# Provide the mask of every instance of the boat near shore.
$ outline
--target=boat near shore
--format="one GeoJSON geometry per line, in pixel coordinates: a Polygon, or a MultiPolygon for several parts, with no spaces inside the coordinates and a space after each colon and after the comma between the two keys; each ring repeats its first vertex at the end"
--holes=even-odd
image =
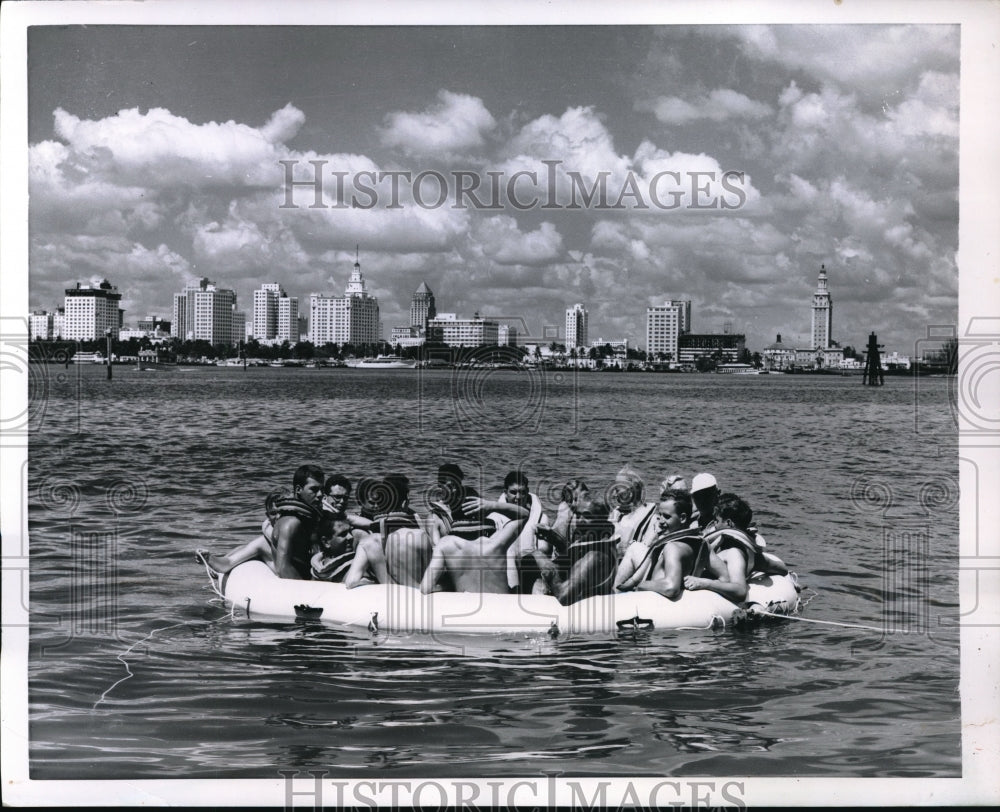
{"type": "Polygon", "coordinates": [[[347,365],[356,369],[414,369],[417,361],[393,355],[381,355],[374,358],[366,358],[352,362],[348,361],[347,365]]]}

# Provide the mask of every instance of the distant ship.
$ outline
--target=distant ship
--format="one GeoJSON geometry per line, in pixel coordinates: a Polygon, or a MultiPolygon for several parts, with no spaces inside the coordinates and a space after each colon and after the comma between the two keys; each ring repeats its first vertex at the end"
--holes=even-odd
{"type": "Polygon", "coordinates": [[[353,367],[359,369],[413,369],[416,365],[416,360],[404,359],[399,356],[391,355],[381,355],[375,358],[367,358],[354,363],[353,367]]]}
{"type": "Polygon", "coordinates": [[[756,375],[761,372],[749,364],[735,363],[725,363],[717,365],[716,373],[727,374],[750,375],[756,375]]]}

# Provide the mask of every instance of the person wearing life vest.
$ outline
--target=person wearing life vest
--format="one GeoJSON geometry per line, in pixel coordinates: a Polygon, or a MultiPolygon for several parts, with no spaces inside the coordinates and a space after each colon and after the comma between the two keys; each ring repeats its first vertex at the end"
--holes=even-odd
{"type": "Polygon", "coordinates": [[[478,497],[470,497],[463,505],[463,510],[470,515],[483,515],[496,512],[509,520],[499,527],[490,520],[475,528],[452,527],[452,533],[443,537],[434,548],[430,562],[420,583],[420,591],[426,594],[447,589],[463,592],[507,594],[517,591],[507,583],[507,550],[516,540],[531,512],[527,508],[515,502],[488,501],[478,497]]]}
{"type": "Polygon", "coordinates": [[[620,591],[637,590],[654,591],[672,600],[679,598],[684,587],[686,577],[708,571],[721,581],[728,578],[721,561],[712,555],[707,542],[698,530],[690,527],[692,504],[691,497],[686,491],[670,490],[660,495],[658,524],[659,534],[655,541],[647,547],[643,545],[632,545],[619,565],[615,580],[615,589],[620,591]]]}
{"type": "Polygon", "coordinates": [[[293,476],[292,497],[271,493],[266,501],[267,518],[262,526],[262,535],[222,556],[211,555],[207,550],[197,550],[198,558],[219,574],[227,573],[239,564],[251,560],[263,560],[281,578],[306,579],[310,577],[311,548],[322,516],[318,507],[324,484],[324,472],[316,465],[303,465],[298,468],[293,476]]]}
{"type": "Polygon", "coordinates": [[[464,501],[472,497],[478,497],[479,493],[473,488],[464,484],[464,473],[457,463],[444,463],[438,469],[435,491],[429,501],[430,510],[426,524],[430,532],[431,541],[435,546],[441,538],[451,533],[453,526],[458,526],[461,533],[465,527],[469,533],[473,525],[481,524],[480,517],[467,515],[463,508],[464,501]]]}
{"type": "Polygon", "coordinates": [[[631,544],[640,543],[648,546],[657,536],[657,502],[644,502],[644,482],[638,472],[627,464],[617,473],[615,482],[608,491],[608,501],[612,508],[607,518],[615,526],[615,538],[617,545],[617,553],[620,559],[631,544]]]}
{"type": "Polygon", "coordinates": [[[571,480],[562,489],[560,518],[547,533],[561,551],[565,567],[561,568],[542,550],[535,550],[531,558],[522,557],[522,572],[529,571],[528,563],[533,564],[547,588],[564,606],[593,596],[610,594],[614,583],[617,564],[615,525],[609,520],[609,510],[606,504],[593,499],[585,483],[579,480],[571,480]]]}
{"type": "Polygon", "coordinates": [[[691,500],[693,504],[693,510],[689,527],[704,529],[711,523],[715,514],[715,509],[720,493],[716,479],[711,473],[700,473],[693,476],[690,492],[691,500]]]}
{"type": "Polygon", "coordinates": [[[343,581],[350,588],[371,582],[372,577],[377,583],[391,583],[418,587],[431,556],[432,548],[430,537],[423,529],[417,516],[409,505],[409,480],[404,474],[390,474],[371,487],[368,496],[374,515],[370,533],[358,543],[352,566],[343,581]]]}
{"type": "Polygon", "coordinates": [[[704,531],[704,538],[713,553],[725,564],[727,578],[721,579],[700,577],[697,573],[684,578],[684,587],[691,590],[708,589],[739,603],[745,602],[748,592],[748,579],[753,571],[770,572],[774,574],[786,574],[787,569],[778,557],[766,555],[758,543],[752,526],[753,514],[748,504],[734,493],[724,493],[719,496],[716,504],[714,520],[704,531]]]}
{"type": "MultiPolygon", "coordinates": [[[[537,494],[531,492],[527,476],[520,469],[507,472],[503,484],[503,490],[497,501],[503,504],[515,504],[528,510],[529,514],[514,542],[507,549],[507,569],[508,583],[511,589],[525,593],[531,593],[534,588],[534,579],[522,577],[520,562],[525,556],[533,557],[536,551],[552,557],[553,548],[545,531],[549,523],[543,510],[541,501],[537,494]]],[[[492,521],[499,531],[512,519],[503,511],[492,511],[486,515],[487,520],[492,521]]]]}

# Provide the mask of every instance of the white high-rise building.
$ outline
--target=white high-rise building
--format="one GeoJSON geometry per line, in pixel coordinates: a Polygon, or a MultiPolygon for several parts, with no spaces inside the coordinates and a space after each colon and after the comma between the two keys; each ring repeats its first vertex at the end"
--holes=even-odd
{"type": "Polygon", "coordinates": [[[812,321],[811,350],[821,350],[829,348],[832,337],[832,298],[828,288],[828,280],[825,265],[821,265],[817,283],[817,288],[813,296],[812,311],[812,321]]]}
{"type": "Polygon", "coordinates": [[[565,315],[565,345],[567,349],[587,346],[588,340],[588,312],[581,303],[577,303],[571,308],[567,308],[565,315]]]}
{"type": "Polygon", "coordinates": [[[64,318],[62,338],[69,340],[92,340],[104,337],[109,329],[112,336],[117,339],[119,330],[123,322],[123,312],[119,305],[121,293],[105,279],[99,285],[95,286],[77,284],[75,288],[65,290],[64,318]]]}
{"type": "Polygon", "coordinates": [[[647,352],[655,357],[661,353],[668,355],[675,362],[678,358],[678,344],[681,333],[690,331],[691,322],[691,301],[666,300],[662,306],[652,306],[647,308],[647,331],[646,342],[647,352]]]}
{"type": "Polygon", "coordinates": [[[276,338],[278,326],[278,299],[285,294],[278,283],[264,283],[253,293],[253,303],[252,332],[255,338],[262,343],[268,343],[276,338]]]}
{"type": "MultiPolygon", "coordinates": [[[[213,344],[231,344],[238,340],[234,332],[234,316],[236,305],[236,294],[234,290],[217,288],[209,279],[203,278],[197,283],[188,286],[180,293],[174,294],[171,330],[172,335],[183,340],[206,340],[213,344]]],[[[245,313],[242,317],[245,323],[245,313]]]]}
{"type": "Polygon", "coordinates": [[[297,343],[300,338],[298,319],[298,297],[289,297],[278,283],[263,283],[260,288],[254,291],[254,307],[251,333],[261,344],[279,344],[287,341],[291,344],[297,343]]]}
{"type": "Polygon", "coordinates": [[[295,344],[300,340],[298,309],[298,298],[283,296],[277,300],[277,329],[275,340],[279,343],[287,341],[291,344],[295,344]]]}
{"type": "Polygon", "coordinates": [[[344,344],[348,343],[356,345],[374,343],[379,340],[381,328],[378,300],[367,292],[365,281],[361,273],[360,264],[356,259],[344,296],[316,293],[310,294],[309,327],[309,339],[316,347],[328,343],[344,344]]]}

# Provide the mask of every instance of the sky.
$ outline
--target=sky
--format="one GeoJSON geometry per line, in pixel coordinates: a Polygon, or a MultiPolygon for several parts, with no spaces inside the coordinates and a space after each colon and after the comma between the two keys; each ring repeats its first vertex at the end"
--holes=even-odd
{"type": "Polygon", "coordinates": [[[588,308],[590,338],[621,339],[645,347],[645,308],[669,299],[691,299],[693,332],[744,332],[749,350],[761,350],[780,333],[785,344],[808,347],[813,293],[821,263],[829,274],[835,341],[861,349],[873,330],[887,349],[909,354],[929,327],[958,322],[959,27],[955,25],[828,25],[335,27],[35,26],[28,37],[29,303],[32,309],[55,309],[73,284],[106,278],[122,291],[127,325],[150,313],[169,318],[173,294],[202,276],[237,292],[239,309],[252,312],[252,291],[264,282],[279,282],[307,313],[310,292],[343,294],[357,251],[368,288],[379,299],[385,332],[408,321],[409,300],[422,281],[435,293],[438,311],[519,319],[523,338],[563,333],[565,309],[578,302],[588,308]],[[431,175],[418,198],[404,179],[393,208],[388,183],[376,184],[377,204],[350,185],[364,172],[440,172],[448,197],[435,206],[439,186],[431,175]],[[455,206],[456,171],[501,178],[501,194],[476,193],[490,207],[455,206]],[[571,190],[590,189],[604,172],[611,205],[569,204],[571,190]],[[286,186],[289,165],[299,181],[323,169],[321,208],[310,188],[286,186]],[[518,172],[537,172],[537,187],[522,176],[511,198],[504,185],[518,172]],[[334,172],[344,173],[346,193],[339,209],[334,172]],[[523,211],[515,205],[535,196],[541,204],[523,211]]]}

